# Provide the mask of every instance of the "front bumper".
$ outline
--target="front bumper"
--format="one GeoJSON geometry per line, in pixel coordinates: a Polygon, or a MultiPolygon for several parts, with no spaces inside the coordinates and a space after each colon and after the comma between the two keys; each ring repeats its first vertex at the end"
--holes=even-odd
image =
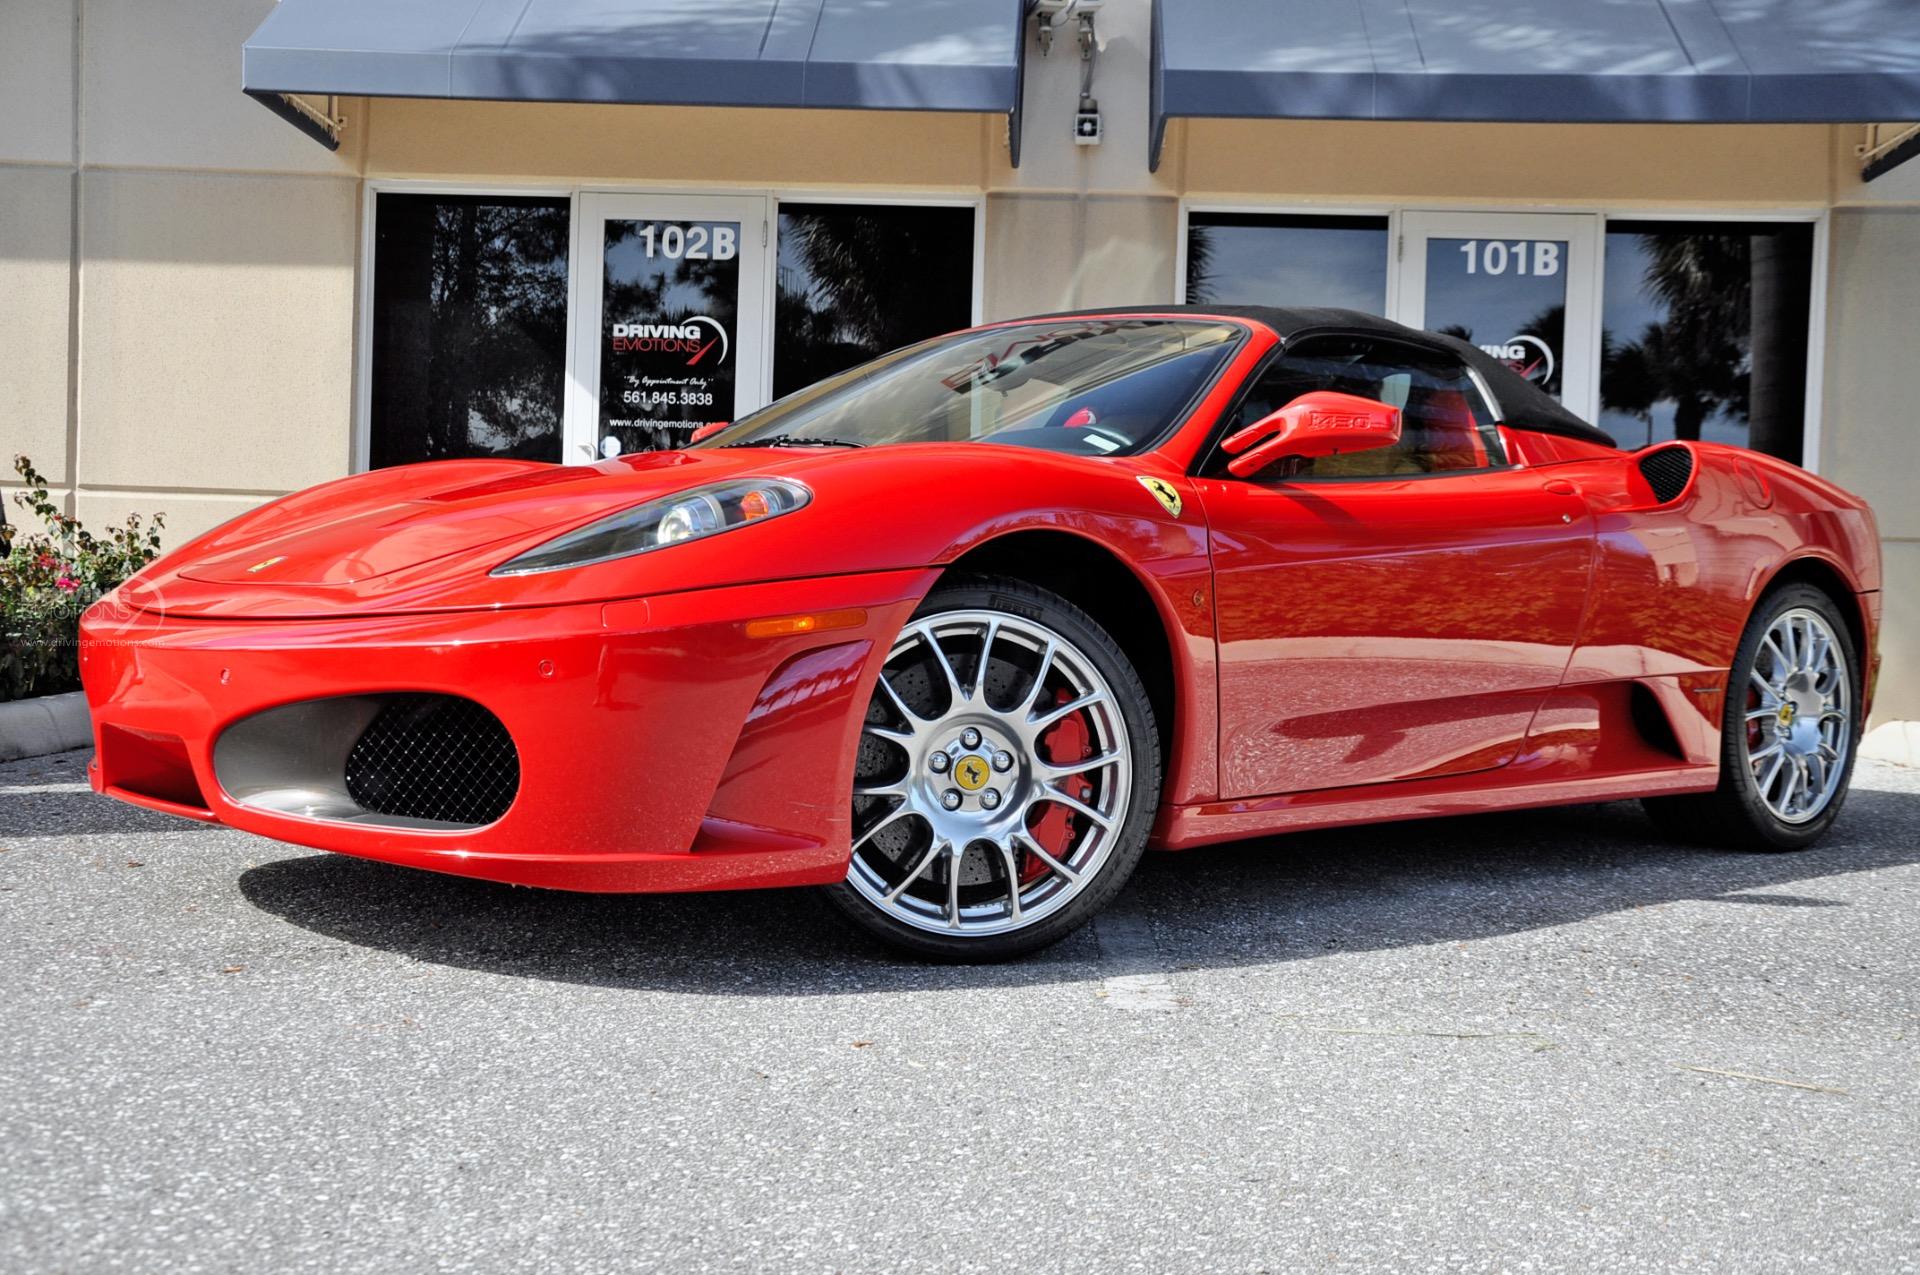
{"type": "Polygon", "coordinates": [[[934,571],[913,570],[733,587],[579,606],[319,620],[256,621],[174,617],[98,606],[82,622],[82,672],[95,730],[94,789],[124,801],[308,846],[465,876],[571,890],[638,892],[820,884],[843,878],[848,858],[851,776],[867,700],[893,637],[931,584],[934,571]],[[505,814],[482,827],[442,829],[310,817],[237,799],[221,782],[214,749],[226,729],[267,709],[335,696],[448,694],[477,701],[504,724],[519,753],[519,788],[505,814]],[[832,611],[865,611],[864,621],[837,630],[766,637],[748,635],[747,621],[832,611]]]}

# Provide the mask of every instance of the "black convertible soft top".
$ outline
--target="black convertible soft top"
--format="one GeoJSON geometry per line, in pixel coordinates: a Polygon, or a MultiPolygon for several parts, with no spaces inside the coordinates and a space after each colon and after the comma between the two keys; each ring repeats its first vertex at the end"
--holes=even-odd
{"type": "Polygon", "coordinates": [[[1414,329],[1365,312],[1337,308],[1167,304],[1130,306],[1065,312],[1034,317],[1052,319],[1091,315],[1161,313],[1201,316],[1214,315],[1256,322],[1272,329],[1284,343],[1312,333],[1356,333],[1375,334],[1459,356],[1480,375],[1493,396],[1501,421],[1514,427],[1618,447],[1610,435],[1572,413],[1549,394],[1473,344],[1448,336],[1414,329]]]}

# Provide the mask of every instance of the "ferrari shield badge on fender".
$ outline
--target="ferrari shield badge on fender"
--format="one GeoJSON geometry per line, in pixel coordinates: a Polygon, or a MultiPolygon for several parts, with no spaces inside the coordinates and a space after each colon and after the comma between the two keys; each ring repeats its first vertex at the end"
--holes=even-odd
{"type": "Polygon", "coordinates": [[[1175,518],[1180,517],[1183,507],[1183,501],[1179,492],[1170,484],[1159,478],[1147,476],[1138,476],[1137,480],[1175,518]]]}

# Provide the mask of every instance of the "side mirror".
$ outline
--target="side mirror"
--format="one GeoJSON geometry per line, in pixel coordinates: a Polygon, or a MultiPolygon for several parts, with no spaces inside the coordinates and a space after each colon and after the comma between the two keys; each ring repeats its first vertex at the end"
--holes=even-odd
{"type": "Polygon", "coordinates": [[[1395,446],[1402,433],[1402,410],[1374,400],[1335,391],[1316,391],[1299,396],[1285,406],[1229,436],[1221,445],[1233,458],[1228,465],[1229,472],[1238,477],[1249,477],[1276,461],[1291,456],[1310,458],[1395,446]]]}
{"type": "Polygon", "coordinates": [[[696,428],[689,438],[689,442],[698,442],[718,433],[731,425],[732,421],[720,421],[706,424],[696,428]]]}

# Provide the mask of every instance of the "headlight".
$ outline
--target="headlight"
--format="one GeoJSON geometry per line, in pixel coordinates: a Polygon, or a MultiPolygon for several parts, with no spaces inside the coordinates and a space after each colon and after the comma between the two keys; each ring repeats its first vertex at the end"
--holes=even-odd
{"type": "Polygon", "coordinates": [[[679,500],[669,506],[659,518],[654,531],[655,545],[664,545],[697,538],[721,529],[725,525],[725,515],[718,502],[705,494],[679,500]]]}
{"type": "Polygon", "coordinates": [[[490,573],[495,576],[529,574],[583,566],[613,560],[712,535],[799,509],[812,498],[808,488],[785,479],[731,479],[641,504],[563,534],[500,565],[490,573]]]}

